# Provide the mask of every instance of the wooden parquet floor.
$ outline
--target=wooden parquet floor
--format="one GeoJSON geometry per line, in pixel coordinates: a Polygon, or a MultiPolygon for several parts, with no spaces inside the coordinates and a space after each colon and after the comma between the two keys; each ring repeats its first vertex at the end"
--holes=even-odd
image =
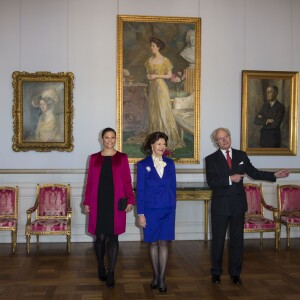
{"type": "Polygon", "coordinates": [[[169,258],[167,272],[167,279],[168,293],[161,296],[157,290],[151,290],[149,285],[152,275],[150,264],[148,258],[148,249],[147,244],[140,242],[120,242],[120,249],[116,269],[116,285],[114,289],[108,289],[104,283],[98,281],[97,274],[97,262],[92,243],[72,243],[70,256],[66,252],[66,243],[41,243],[38,251],[32,243],[30,257],[26,253],[25,244],[18,244],[16,254],[12,256],[10,244],[0,244],[0,300],[12,300],[19,299],[26,300],[49,299],[62,300],[75,299],[86,300],[119,299],[173,299],[218,299],[242,300],[259,299],[280,299],[285,300],[300,299],[300,239],[291,239],[291,249],[285,249],[285,240],[281,240],[281,248],[279,252],[274,251],[274,241],[267,238],[264,242],[264,249],[260,251],[259,240],[245,240],[245,255],[241,286],[237,286],[232,283],[227,273],[227,250],[225,250],[224,263],[224,271],[221,284],[217,285],[211,283],[210,268],[210,244],[203,241],[175,241],[170,244],[169,258]]]}

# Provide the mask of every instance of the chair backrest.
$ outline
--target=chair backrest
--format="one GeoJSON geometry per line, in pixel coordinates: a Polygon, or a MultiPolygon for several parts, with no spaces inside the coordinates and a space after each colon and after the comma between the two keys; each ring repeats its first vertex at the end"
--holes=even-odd
{"type": "Polygon", "coordinates": [[[60,218],[66,218],[68,211],[69,206],[70,208],[70,185],[56,184],[49,184],[39,185],[38,183],[36,194],[36,203],[37,207],[36,214],[36,218],[47,218],[51,217],[60,218]]]}
{"type": "Polygon", "coordinates": [[[263,216],[263,209],[262,200],[263,196],[262,189],[262,185],[260,184],[248,184],[244,183],[244,189],[246,194],[248,207],[247,213],[245,214],[254,216],[256,215],[263,216]]]}
{"type": "Polygon", "coordinates": [[[278,196],[277,194],[278,202],[278,206],[281,213],[282,214],[287,213],[296,212],[300,213],[300,186],[298,185],[278,185],[277,188],[278,196]]]}
{"type": "Polygon", "coordinates": [[[14,187],[2,186],[0,188],[0,217],[13,218],[17,219],[18,215],[18,190],[19,190],[18,186],[14,187]]]}

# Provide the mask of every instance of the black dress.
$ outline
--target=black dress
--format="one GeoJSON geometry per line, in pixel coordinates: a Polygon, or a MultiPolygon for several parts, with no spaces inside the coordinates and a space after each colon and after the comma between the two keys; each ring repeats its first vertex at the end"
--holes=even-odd
{"type": "Polygon", "coordinates": [[[112,172],[112,156],[103,156],[103,160],[104,159],[100,176],[98,187],[98,211],[96,231],[97,234],[114,234],[114,186],[112,172]]]}

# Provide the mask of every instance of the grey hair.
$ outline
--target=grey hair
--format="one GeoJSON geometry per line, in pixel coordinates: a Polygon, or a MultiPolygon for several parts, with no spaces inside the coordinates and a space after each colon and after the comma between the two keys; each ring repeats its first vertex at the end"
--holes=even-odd
{"type": "Polygon", "coordinates": [[[220,127],[214,130],[212,135],[215,142],[216,140],[217,142],[216,137],[217,133],[222,130],[223,131],[224,131],[229,135],[227,136],[231,136],[230,130],[226,128],[220,127]]]}

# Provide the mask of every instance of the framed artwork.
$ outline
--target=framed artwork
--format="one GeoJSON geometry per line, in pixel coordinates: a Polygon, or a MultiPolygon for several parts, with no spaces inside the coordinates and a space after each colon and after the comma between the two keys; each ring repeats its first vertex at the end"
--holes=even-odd
{"type": "Polygon", "coordinates": [[[65,151],[69,152],[73,150],[73,138],[72,134],[73,122],[73,98],[74,76],[71,72],[63,73],[38,72],[34,73],[21,72],[15,71],[12,76],[13,80],[14,97],[13,106],[13,129],[14,133],[13,140],[13,149],[15,152],[32,150],[40,152],[57,151],[65,151]]]}
{"type": "Polygon", "coordinates": [[[151,132],[160,131],[168,135],[168,153],[177,163],[194,164],[199,163],[200,105],[200,56],[201,18],[140,16],[118,15],[117,64],[117,127],[118,137],[117,146],[120,151],[127,153],[130,162],[134,163],[145,157],[142,146],[146,136],[151,132]]]}
{"type": "Polygon", "coordinates": [[[242,73],[242,124],[241,149],[252,155],[297,155],[298,126],[298,88],[299,72],[269,71],[250,71],[244,70],[242,73]]]}

